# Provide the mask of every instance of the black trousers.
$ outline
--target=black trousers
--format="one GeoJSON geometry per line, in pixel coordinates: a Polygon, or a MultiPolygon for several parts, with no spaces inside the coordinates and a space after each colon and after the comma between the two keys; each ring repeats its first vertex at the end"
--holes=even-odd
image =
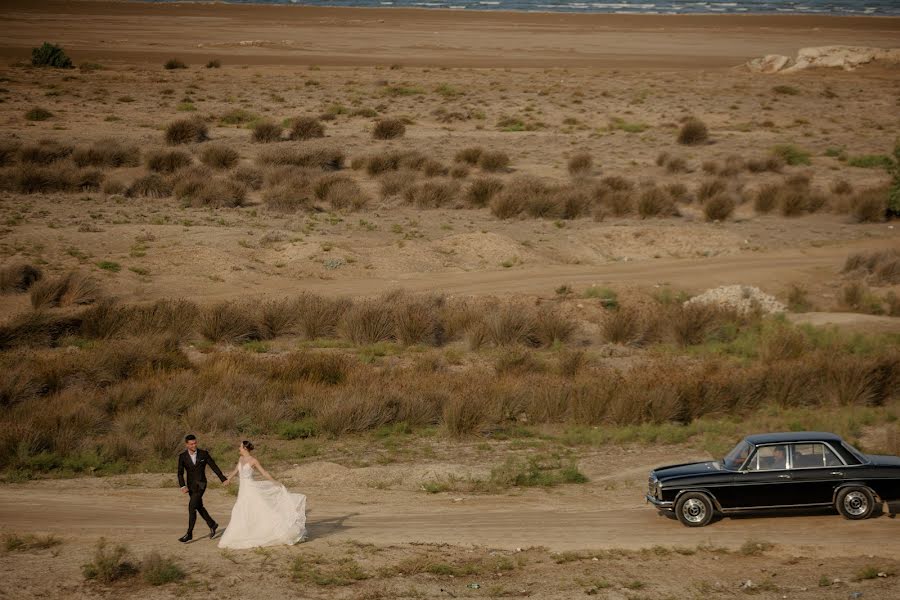
{"type": "Polygon", "coordinates": [[[188,532],[190,535],[192,533],[196,522],[198,512],[210,528],[217,524],[208,513],[203,505],[203,496],[205,492],[205,487],[189,491],[190,498],[188,508],[189,513],[188,532]]]}

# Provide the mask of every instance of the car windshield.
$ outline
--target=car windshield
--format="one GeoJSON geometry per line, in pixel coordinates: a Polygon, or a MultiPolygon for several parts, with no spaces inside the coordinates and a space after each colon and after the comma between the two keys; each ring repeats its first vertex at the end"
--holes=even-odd
{"type": "Polygon", "coordinates": [[[738,470],[744,463],[752,451],[754,446],[745,440],[738,444],[727,454],[723,460],[723,466],[729,470],[738,470]]]}

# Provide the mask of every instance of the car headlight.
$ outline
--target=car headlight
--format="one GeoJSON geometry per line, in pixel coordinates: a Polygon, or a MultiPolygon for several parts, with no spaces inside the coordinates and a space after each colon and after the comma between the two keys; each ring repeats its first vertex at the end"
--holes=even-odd
{"type": "Polygon", "coordinates": [[[661,484],[658,480],[655,484],[654,489],[654,496],[657,498],[661,498],[661,484]]]}

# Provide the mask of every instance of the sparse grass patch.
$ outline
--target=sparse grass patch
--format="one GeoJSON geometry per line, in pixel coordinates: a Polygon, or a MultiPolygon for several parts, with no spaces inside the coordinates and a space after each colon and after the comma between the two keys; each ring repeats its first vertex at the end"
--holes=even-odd
{"type": "Polygon", "coordinates": [[[166,70],[187,69],[187,66],[184,62],[177,58],[170,58],[163,65],[166,70]]]}
{"type": "Polygon", "coordinates": [[[811,165],[810,153],[794,145],[788,144],[781,145],[776,145],[773,149],[773,155],[782,160],[788,165],[794,166],[801,165],[811,165]]]}
{"type": "Polygon", "coordinates": [[[184,569],[176,563],[174,559],[170,557],[165,557],[154,551],[149,554],[142,562],[140,568],[141,573],[145,581],[152,586],[158,586],[183,580],[186,576],[184,569]]]}
{"type": "Polygon", "coordinates": [[[25,119],[29,121],[43,121],[48,119],[54,116],[53,113],[48,110],[41,107],[33,107],[25,113],[25,119]]]}
{"type": "Polygon", "coordinates": [[[567,163],[568,171],[570,175],[577,176],[589,174],[593,167],[593,160],[590,154],[586,152],[579,152],[572,156],[567,163]]]}
{"type": "Polygon", "coordinates": [[[3,547],[6,552],[24,551],[49,549],[58,546],[62,544],[62,540],[52,534],[44,535],[27,534],[21,535],[14,533],[7,533],[3,535],[3,547]]]}
{"type": "Polygon", "coordinates": [[[850,157],[847,161],[848,166],[863,168],[876,168],[891,169],[894,165],[894,161],[890,156],[877,154],[865,155],[850,157]]]}

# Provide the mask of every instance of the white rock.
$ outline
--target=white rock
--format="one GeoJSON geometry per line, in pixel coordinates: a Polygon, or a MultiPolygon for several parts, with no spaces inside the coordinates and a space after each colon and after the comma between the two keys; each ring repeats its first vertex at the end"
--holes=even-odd
{"type": "Polygon", "coordinates": [[[786,306],[770,295],[763,292],[758,288],[752,286],[730,285],[707,290],[685,302],[685,306],[693,304],[712,304],[726,308],[731,308],[743,314],[759,309],[766,313],[778,313],[786,311],[786,306]]]}
{"type": "Polygon", "coordinates": [[[835,46],[806,47],[799,50],[796,59],[781,55],[768,55],[748,61],[745,66],[750,72],[767,73],[789,73],[810,68],[839,68],[849,71],[862,65],[877,61],[887,63],[900,64],[900,48],[882,48],[833,45],[835,46]]]}

